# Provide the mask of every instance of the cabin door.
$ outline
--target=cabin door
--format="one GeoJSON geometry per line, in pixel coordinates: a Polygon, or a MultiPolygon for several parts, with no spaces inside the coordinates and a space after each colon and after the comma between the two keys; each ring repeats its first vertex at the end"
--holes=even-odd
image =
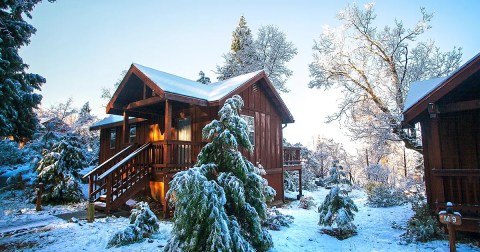
{"type": "MultiPolygon", "coordinates": [[[[178,140],[181,141],[189,141],[189,143],[192,139],[191,126],[191,117],[187,117],[185,118],[178,119],[178,140]]],[[[189,144],[179,144],[178,147],[177,153],[178,157],[177,158],[178,164],[185,164],[192,163],[191,156],[191,145],[189,144]]]]}

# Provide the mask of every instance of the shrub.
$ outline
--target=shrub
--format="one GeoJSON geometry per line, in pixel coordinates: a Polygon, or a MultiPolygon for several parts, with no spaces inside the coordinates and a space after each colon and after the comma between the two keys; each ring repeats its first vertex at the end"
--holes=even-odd
{"type": "Polygon", "coordinates": [[[113,237],[108,241],[107,248],[113,247],[117,247],[134,243],[139,241],[146,237],[150,237],[154,233],[158,231],[159,229],[158,219],[150,209],[148,203],[144,202],[139,202],[133,210],[129,218],[130,225],[125,228],[125,230],[115,233],[113,237]]]}
{"type": "Polygon", "coordinates": [[[301,208],[305,209],[309,209],[314,206],[316,205],[314,201],[313,197],[309,196],[306,197],[304,196],[300,198],[299,205],[297,205],[301,208]]]}
{"type": "Polygon", "coordinates": [[[45,156],[39,162],[36,169],[37,173],[37,182],[42,182],[44,186],[44,192],[42,196],[42,201],[48,203],[61,203],[80,202],[84,197],[80,185],[80,177],[78,173],[78,170],[86,166],[85,159],[77,136],[71,135],[67,135],[59,142],[54,145],[52,151],[45,153],[45,156]]]}
{"type": "Polygon", "coordinates": [[[374,207],[388,207],[401,205],[405,203],[407,199],[402,190],[394,187],[394,186],[383,183],[370,182],[366,185],[367,199],[367,205],[374,207]]]}
{"type": "Polygon", "coordinates": [[[290,215],[285,215],[283,214],[278,210],[274,207],[273,208],[269,208],[267,211],[267,216],[266,220],[261,224],[265,227],[266,227],[271,230],[280,230],[282,226],[287,227],[292,223],[293,223],[294,217],[290,215]]]}
{"type": "Polygon", "coordinates": [[[1,141],[0,142],[0,165],[11,165],[23,163],[22,152],[20,148],[19,150],[19,146],[16,142],[9,140],[3,140],[1,141]]]}
{"type": "Polygon", "coordinates": [[[412,204],[412,209],[415,213],[413,217],[409,221],[407,226],[406,231],[402,236],[407,243],[416,242],[425,242],[436,239],[440,236],[441,232],[436,220],[433,216],[431,216],[429,208],[426,202],[421,200],[412,204]]]}

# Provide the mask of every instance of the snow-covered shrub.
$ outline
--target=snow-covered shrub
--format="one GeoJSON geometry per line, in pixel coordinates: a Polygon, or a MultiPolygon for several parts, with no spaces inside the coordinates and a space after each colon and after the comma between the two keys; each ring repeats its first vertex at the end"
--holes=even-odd
{"type": "Polygon", "coordinates": [[[316,205],[314,201],[313,197],[309,196],[305,197],[306,196],[302,196],[300,199],[298,207],[305,209],[309,209],[314,206],[316,205]]]}
{"type": "Polygon", "coordinates": [[[416,242],[425,242],[439,238],[441,234],[441,231],[436,220],[430,213],[429,207],[427,203],[423,200],[419,200],[419,201],[412,203],[412,209],[415,213],[409,221],[407,225],[406,232],[402,236],[407,243],[416,242]]]}
{"type": "Polygon", "coordinates": [[[18,173],[10,177],[6,180],[6,183],[9,189],[16,189],[14,190],[24,189],[25,185],[25,183],[23,180],[22,174],[20,173],[18,173]]]}
{"type": "Polygon", "coordinates": [[[372,164],[366,167],[366,171],[367,181],[370,181],[384,183],[388,182],[388,180],[389,172],[387,168],[379,164],[372,164]]]}
{"type": "Polygon", "coordinates": [[[84,155],[80,146],[78,138],[74,135],[68,134],[53,146],[52,151],[48,152],[44,156],[39,162],[36,169],[37,175],[37,183],[43,183],[44,189],[42,196],[42,201],[46,203],[63,203],[78,202],[85,198],[84,197],[80,185],[80,178],[78,171],[86,165],[84,155]]]}
{"type": "Polygon", "coordinates": [[[290,215],[286,215],[281,213],[279,210],[274,207],[267,209],[267,217],[265,221],[261,224],[271,230],[280,230],[282,226],[287,227],[292,223],[293,223],[294,217],[290,215]]]}
{"type": "Polygon", "coordinates": [[[298,172],[290,171],[285,171],[284,174],[284,190],[289,191],[298,191],[298,172]]]}
{"type": "Polygon", "coordinates": [[[0,165],[11,165],[23,163],[23,158],[21,149],[19,149],[19,145],[15,142],[10,140],[1,140],[0,143],[0,165]]]}
{"type": "Polygon", "coordinates": [[[402,190],[386,183],[379,183],[371,182],[366,185],[367,201],[367,205],[374,207],[388,207],[401,205],[407,202],[407,199],[405,195],[402,190]]]}
{"type": "Polygon", "coordinates": [[[356,227],[353,223],[354,217],[354,211],[356,212],[359,210],[353,201],[348,195],[349,187],[351,183],[347,178],[342,166],[338,165],[338,161],[334,161],[332,167],[329,172],[329,176],[324,181],[327,186],[333,186],[318,210],[320,214],[319,225],[328,226],[333,226],[334,223],[337,227],[332,230],[325,230],[325,233],[333,235],[340,239],[344,239],[356,234],[356,227]]]}
{"type": "Polygon", "coordinates": [[[158,219],[150,209],[148,203],[144,202],[139,202],[133,210],[129,217],[130,225],[125,228],[125,230],[115,233],[113,237],[108,241],[107,248],[113,247],[117,247],[134,243],[139,241],[144,238],[149,237],[154,233],[158,231],[159,229],[158,219]]]}
{"type": "Polygon", "coordinates": [[[265,251],[272,247],[273,243],[269,233],[261,224],[266,218],[267,201],[273,199],[275,191],[267,185],[267,181],[258,174],[258,169],[241,154],[239,147],[252,152],[253,147],[249,140],[247,124],[239,115],[239,111],[243,105],[243,101],[240,96],[236,95],[227,99],[219,114],[220,120],[214,120],[203,128],[203,137],[212,141],[203,147],[199,155],[197,164],[191,169],[177,173],[171,182],[167,196],[175,207],[175,219],[171,236],[164,251],[265,251]]]}

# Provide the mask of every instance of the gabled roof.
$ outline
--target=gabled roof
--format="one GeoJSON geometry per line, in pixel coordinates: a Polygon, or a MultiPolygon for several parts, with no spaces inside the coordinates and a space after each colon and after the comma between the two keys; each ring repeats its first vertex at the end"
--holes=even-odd
{"type": "Polygon", "coordinates": [[[138,64],[132,64],[125,77],[113,96],[107,107],[107,113],[111,113],[115,103],[121,91],[132,74],[134,74],[139,78],[162,99],[178,100],[183,102],[187,101],[199,105],[206,106],[217,105],[232,95],[240,93],[241,91],[260,80],[264,78],[264,87],[270,98],[277,107],[284,123],[294,123],[293,117],[274,87],[262,69],[258,71],[245,74],[225,80],[209,84],[205,84],[164,72],[138,64]]]}
{"type": "Polygon", "coordinates": [[[405,108],[403,114],[405,123],[409,123],[420,115],[423,111],[427,110],[427,105],[430,103],[435,103],[455,88],[462,84],[466,79],[480,70],[480,52],[460,67],[447,77],[436,78],[424,81],[415,82],[411,84],[405,103],[405,108]]]}

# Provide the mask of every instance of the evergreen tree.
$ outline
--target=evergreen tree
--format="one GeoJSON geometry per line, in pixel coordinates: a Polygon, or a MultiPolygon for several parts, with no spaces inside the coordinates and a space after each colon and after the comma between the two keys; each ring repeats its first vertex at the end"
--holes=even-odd
{"type": "Polygon", "coordinates": [[[203,128],[203,137],[212,140],[200,151],[197,164],[191,169],[177,173],[170,184],[171,188],[167,195],[175,205],[175,220],[172,235],[164,251],[265,251],[273,246],[271,235],[261,226],[266,217],[266,202],[272,200],[275,192],[259,174],[261,169],[256,167],[241,154],[239,147],[252,151],[253,147],[249,140],[246,122],[239,115],[239,111],[243,105],[243,101],[240,96],[236,95],[227,100],[219,112],[220,120],[214,120],[203,128]]]}
{"type": "Polygon", "coordinates": [[[73,134],[67,134],[57,143],[53,146],[52,151],[45,154],[43,158],[39,162],[36,169],[37,173],[37,182],[42,182],[44,186],[44,192],[42,196],[42,201],[48,203],[60,203],[79,202],[84,198],[81,190],[80,183],[79,170],[86,166],[86,161],[79,138],[73,134]]]}
{"type": "Polygon", "coordinates": [[[199,80],[198,78],[197,82],[200,82],[204,84],[208,84],[212,82],[211,81],[209,77],[206,77],[204,72],[202,71],[200,71],[199,74],[199,80]]]}
{"type": "Polygon", "coordinates": [[[45,79],[41,75],[26,72],[28,65],[24,63],[18,51],[21,47],[29,44],[31,36],[36,32],[35,28],[24,20],[24,17],[32,18],[31,13],[34,7],[41,0],[20,1],[0,1],[0,106],[0,136],[12,136],[17,140],[25,137],[30,138],[33,134],[36,128],[38,121],[33,110],[40,104],[42,96],[33,91],[40,90],[42,84],[45,83],[45,79]]]}
{"type": "Polygon", "coordinates": [[[233,33],[232,40],[229,53],[222,55],[225,61],[222,66],[217,66],[218,79],[223,80],[247,73],[263,69],[278,91],[289,92],[285,86],[286,80],[293,72],[284,65],[288,62],[297,54],[297,50],[292,43],[286,40],[286,35],[276,27],[271,25],[264,26],[259,29],[257,39],[253,39],[251,30],[247,25],[245,18],[242,15],[238,25],[233,33]]]}
{"type": "Polygon", "coordinates": [[[332,187],[328,195],[326,196],[324,201],[318,209],[320,214],[319,225],[328,226],[332,226],[335,222],[337,229],[335,235],[340,238],[348,237],[356,233],[356,226],[352,223],[354,219],[354,211],[356,212],[359,210],[353,201],[348,195],[348,189],[346,187],[351,185],[350,180],[348,180],[342,166],[338,165],[338,161],[334,161],[333,166],[329,172],[329,176],[324,181],[326,186],[332,186],[332,187]]]}

